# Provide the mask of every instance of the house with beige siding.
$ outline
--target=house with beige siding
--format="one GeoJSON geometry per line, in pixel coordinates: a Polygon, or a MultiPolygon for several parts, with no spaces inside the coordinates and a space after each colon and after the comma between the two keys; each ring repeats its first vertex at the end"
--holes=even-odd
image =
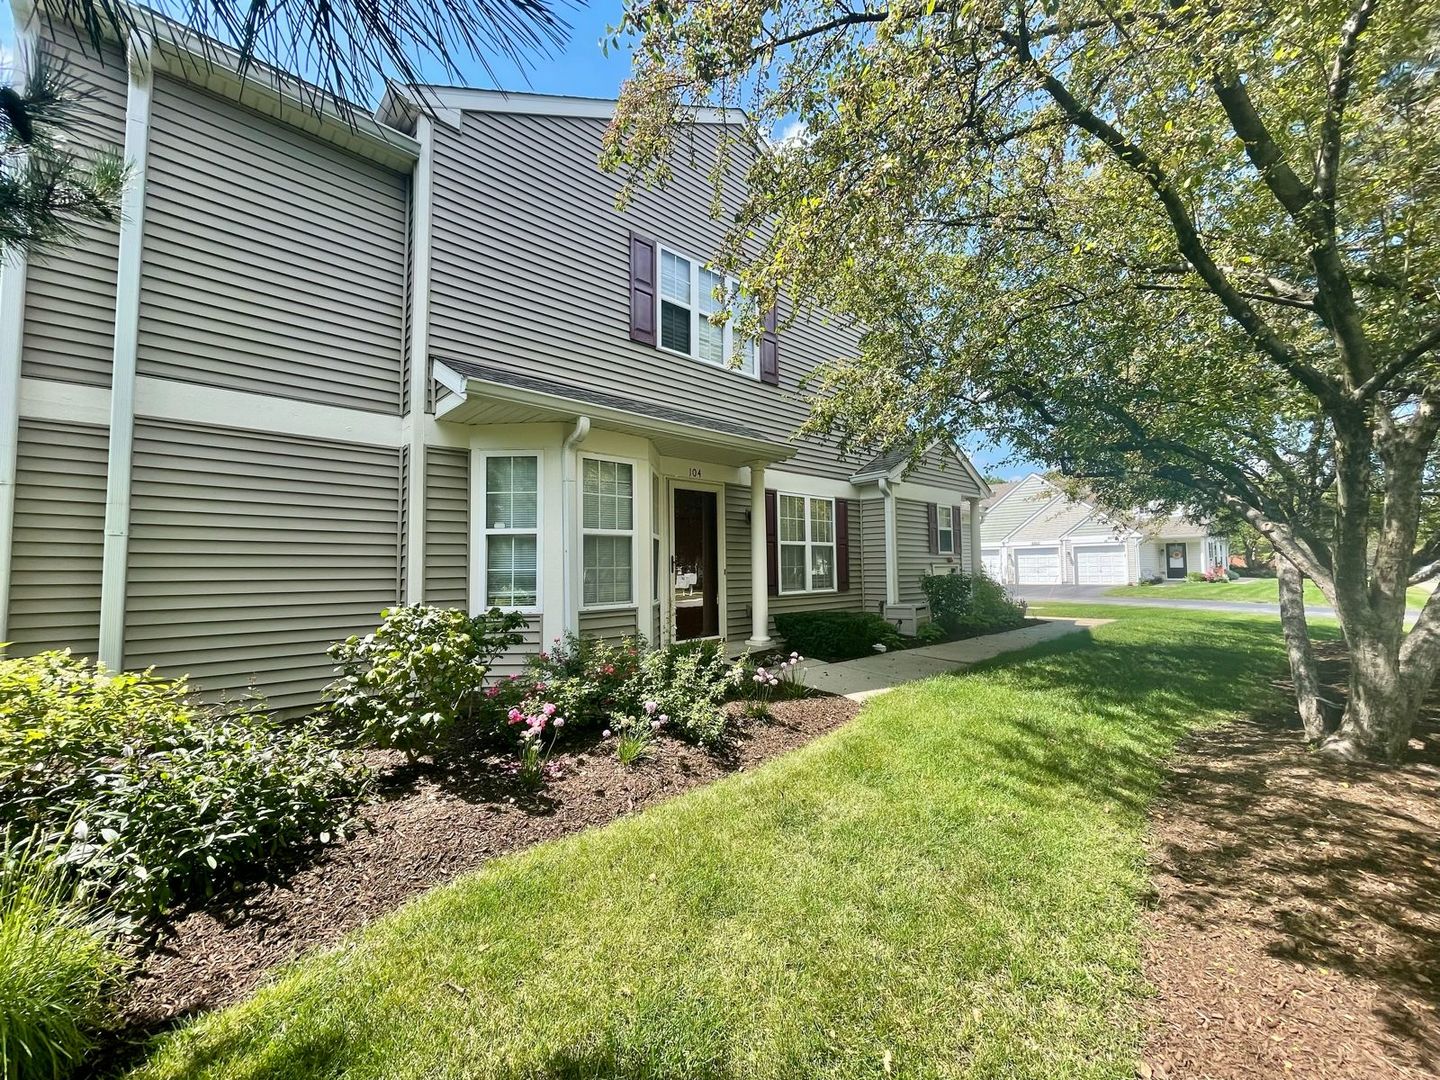
{"type": "Polygon", "coordinates": [[[102,50],[17,4],[22,51],[45,49],[92,91],[81,148],[119,150],[132,170],[121,219],[44,258],[10,257],[0,275],[0,637],[16,653],[66,646],[111,666],[190,674],[211,695],[258,689],[278,708],[310,705],[331,676],[325,645],[374,624],[381,609],[402,602],[520,610],[529,617],[525,645],[506,660],[509,671],[562,632],[660,641],[718,639],[737,650],[774,644],[776,612],[830,608],[902,615],[923,600],[924,573],[980,565],[980,503],[991,491],[962,454],[942,445],[865,460],[796,433],[808,410],[799,382],[820,363],[853,353],[859,335],[842,321],[780,305],[757,342],[709,320],[733,285],[710,268],[724,236],[707,174],[730,114],[702,111],[670,183],[615,209],[620,182],[596,165],[612,102],[438,87],[388,95],[374,115],[316,107],[314,96],[226,65],[221,51],[166,28],[102,50]]]}
{"type": "Polygon", "coordinates": [[[1067,496],[1057,485],[1036,472],[1019,480],[994,485],[991,494],[982,501],[981,547],[984,570],[997,581],[1014,586],[1063,585],[1123,585],[1148,580],[1185,580],[1188,574],[1228,565],[1228,539],[1182,517],[1107,513],[1092,503],[1067,496]]]}

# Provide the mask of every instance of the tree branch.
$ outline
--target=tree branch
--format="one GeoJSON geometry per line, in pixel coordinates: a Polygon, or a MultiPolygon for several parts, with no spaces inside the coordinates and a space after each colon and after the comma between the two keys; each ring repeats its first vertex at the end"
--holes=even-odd
{"type": "Polygon", "coordinates": [[[1440,349],[1440,323],[1436,323],[1417,342],[1379,370],[1352,392],[1353,399],[1362,402],[1387,387],[1388,383],[1424,357],[1426,353],[1440,349]]]}
{"type": "Polygon", "coordinates": [[[1326,111],[1321,126],[1320,141],[1316,156],[1315,195],[1324,209],[1327,227],[1332,233],[1334,228],[1334,210],[1341,145],[1341,125],[1352,81],[1353,64],[1360,37],[1366,28],[1379,0],[1359,0],[1342,29],[1340,43],[1333,62],[1327,89],[1326,111]]]}
{"type": "Polygon", "coordinates": [[[1020,62],[1034,72],[1044,90],[1077,127],[1098,139],[1122,163],[1143,179],[1159,198],[1173,226],[1180,251],[1227,310],[1267,356],[1325,404],[1335,406],[1344,399],[1331,379],[1296,355],[1223,274],[1209,254],[1177,189],[1156,160],[1090,109],[1080,103],[1060,80],[1036,61],[1030,50],[1022,11],[1020,34],[1002,33],[1002,40],[1014,50],[1020,62]]]}

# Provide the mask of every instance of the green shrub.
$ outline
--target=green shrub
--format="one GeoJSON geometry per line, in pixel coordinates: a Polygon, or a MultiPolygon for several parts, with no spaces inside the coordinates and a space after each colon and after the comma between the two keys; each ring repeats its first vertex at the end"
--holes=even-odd
{"type": "Polygon", "coordinates": [[[932,618],[945,634],[953,635],[959,631],[963,620],[972,612],[972,595],[974,579],[971,575],[959,572],[949,572],[944,574],[924,575],[921,583],[928,602],[932,618]]]}
{"type": "Polygon", "coordinates": [[[921,645],[935,644],[944,641],[946,637],[946,631],[938,622],[932,621],[921,626],[917,632],[916,639],[921,645]]]}
{"type": "Polygon", "coordinates": [[[40,830],[40,845],[107,894],[107,901],[122,911],[164,907],[179,898],[210,894],[229,878],[264,870],[286,859],[297,846],[341,832],[364,789],[363,772],[312,722],[280,722],[256,708],[221,710],[195,704],[184,679],[168,680],[146,673],[107,673],[63,651],[22,658],[0,659],[0,827],[40,830]]]}
{"type": "Polygon", "coordinates": [[[958,638],[1016,628],[1025,623],[1025,608],[1023,603],[1012,600],[1004,587],[983,573],[975,575],[954,572],[941,575],[928,575],[922,579],[922,585],[930,602],[932,615],[948,636],[958,638]]]}
{"type": "Polygon", "coordinates": [[[1187,573],[1187,580],[1191,582],[1204,582],[1207,580],[1203,572],[1191,571],[1187,573]]]}
{"type": "Polygon", "coordinates": [[[121,960],[107,945],[105,930],[89,905],[76,898],[68,878],[54,860],[39,853],[34,839],[18,844],[7,838],[0,853],[0,1075],[9,1080],[52,1079],[70,1074],[92,1046],[91,1033],[109,1017],[108,994],[120,972],[121,960]]]}
{"type": "Polygon", "coordinates": [[[435,749],[462,720],[499,726],[501,711],[487,707],[486,678],[495,659],[524,640],[519,631],[526,621],[522,614],[495,609],[473,617],[460,610],[415,605],[382,610],[382,621],[373,632],[334,643],[328,651],[340,671],[340,678],[327,689],[325,715],[358,742],[405,751],[412,759],[435,749]]]}
{"type": "Polygon", "coordinates": [[[541,653],[531,661],[527,677],[516,681],[523,696],[518,708],[525,715],[533,714],[547,702],[555,704],[558,714],[565,717],[568,732],[598,731],[607,724],[612,714],[636,711],[642,696],[636,681],[645,647],[643,637],[627,638],[618,643],[568,633],[547,651],[541,653]]]}
{"type": "Polygon", "coordinates": [[[713,745],[723,739],[728,723],[722,705],[735,684],[741,667],[727,659],[720,648],[696,648],[686,643],[648,651],[641,658],[636,676],[627,693],[626,711],[633,711],[660,727],[670,727],[682,736],[704,745],[713,745]]]}
{"type": "Polygon", "coordinates": [[[878,615],[866,612],[840,611],[806,611],[782,613],[775,616],[777,630],[788,646],[803,655],[829,662],[853,659],[874,654],[876,644],[885,645],[887,649],[901,647],[902,639],[894,626],[878,615]]]}

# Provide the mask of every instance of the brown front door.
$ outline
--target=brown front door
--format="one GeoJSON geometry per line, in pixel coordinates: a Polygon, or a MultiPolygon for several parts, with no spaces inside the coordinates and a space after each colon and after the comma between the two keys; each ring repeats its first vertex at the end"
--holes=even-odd
{"type": "Polygon", "coordinates": [[[1187,558],[1187,546],[1183,543],[1166,543],[1166,559],[1167,579],[1185,579],[1188,571],[1187,558]]]}
{"type": "Polygon", "coordinates": [[[715,492],[684,489],[675,489],[674,494],[673,532],[671,577],[674,606],[675,638],[680,641],[717,636],[719,632],[718,579],[718,500],[715,492]]]}

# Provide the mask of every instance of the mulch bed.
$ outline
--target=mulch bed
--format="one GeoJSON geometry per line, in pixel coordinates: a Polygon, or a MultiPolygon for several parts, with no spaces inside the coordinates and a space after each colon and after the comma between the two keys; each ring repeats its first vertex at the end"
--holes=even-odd
{"type": "MultiPolygon", "coordinates": [[[[1440,722],[1433,710],[1411,741],[1410,759],[1400,768],[1346,766],[1305,749],[1294,718],[1261,716],[1196,735],[1183,746],[1152,822],[1152,867],[1157,891],[1143,961],[1154,989],[1141,1077],[1173,1080],[1303,1077],[1349,1080],[1440,1076],[1440,722]]],[[[1332,653],[1324,666],[1330,679],[1343,674],[1343,658],[1332,653]]]]}
{"type": "Polygon", "coordinates": [[[802,745],[850,720],[860,707],[847,699],[827,696],[775,703],[770,721],[747,721],[736,712],[734,735],[722,750],[709,752],[667,736],[657,737],[650,759],[632,767],[618,764],[612,744],[594,743],[554,755],[562,771],[536,796],[521,792],[506,768],[512,757],[455,755],[438,764],[407,765],[402,755],[378,754],[371,760],[380,773],[379,799],[363,809],[368,825],[283,882],[250,891],[227,908],[190,912],[145,950],[122,1005],[123,1020],[111,1058],[127,1057],[124,1045],[197,1012],[244,998],[269,971],[309,950],[329,945],[421,892],[477,868],[494,857],[619,818],[802,745]]]}

